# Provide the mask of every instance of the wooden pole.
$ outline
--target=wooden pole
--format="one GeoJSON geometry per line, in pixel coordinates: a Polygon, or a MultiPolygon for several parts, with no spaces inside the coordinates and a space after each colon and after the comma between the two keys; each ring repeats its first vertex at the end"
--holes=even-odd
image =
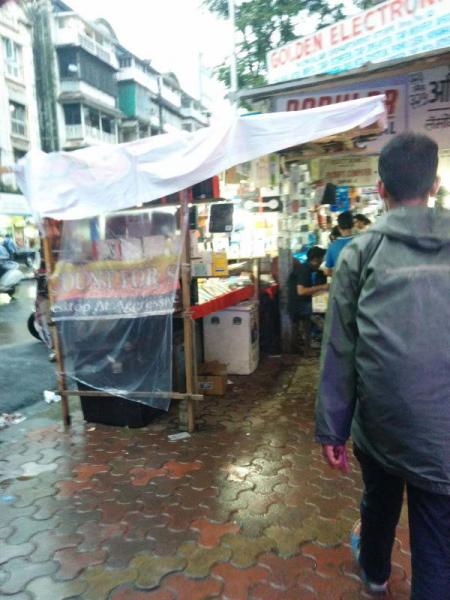
{"type": "MultiPolygon", "coordinates": [[[[146,392],[142,391],[140,392],[132,392],[127,394],[127,398],[133,398],[142,399],[155,397],[171,399],[177,401],[189,400],[198,401],[202,401],[205,397],[200,394],[191,394],[175,392],[146,392]]],[[[66,396],[89,397],[117,397],[113,394],[108,392],[97,390],[92,391],[82,390],[65,390],[59,393],[62,397],[66,396]]]]}
{"type": "MultiPolygon", "coordinates": [[[[66,430],[71,424],[71,418],[69,409],[68,396],[66,393],[66,382],[63,357],[58,332],[55,324],[52,320],[50,324],[57,366],[57,374],[58,390],[61,397],[61,405],[63,424],[66,430]]],[[[55,264],[51,244],[49,239],[46,234],[47,222],[45,219],[44,224],[44,233],[42,241],[45,262],[46,264],[48,291],[49,295],[50,311],[55,298],[55,294],[53,286],[52,277],[54,272],[55,264]]]]}
{"type": "MultiPolygon", "coordinates": [[[[189,397],[196,393],[195,361],[194,342],[194,325],[190,311],[191,307],[191,300],[190,296],[191,292],[190,253],[190,242],[188,222],[188,193],[185,191],[181,193],[181,211],[180,209],[182,235],[184,238],[181,262],[181,275],[183,314],[184,344],[186,384],[186,391],[189,397]]],[[[192,433],[195,428],[195,400],[191,397],[187,399],[188,406],[187,423],[189,432],[192,433]]]]}

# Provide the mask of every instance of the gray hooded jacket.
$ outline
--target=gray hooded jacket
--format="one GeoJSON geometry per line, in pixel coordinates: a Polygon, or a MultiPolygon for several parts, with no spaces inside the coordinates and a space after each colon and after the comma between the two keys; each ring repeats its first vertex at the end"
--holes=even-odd
{"type": "Polygon", "coordinates": [[[332,286],[322,348],[321,377],[316,408],[316,438],[321,444],[344,444],[351,434],[356,445],[383,465],[386,470],[403,477],[413,485],[441,494],[450,494],[450,211],[423,207],[402,207],[388,213],[366,232],[360,235],[342,251],[332,286]]]}

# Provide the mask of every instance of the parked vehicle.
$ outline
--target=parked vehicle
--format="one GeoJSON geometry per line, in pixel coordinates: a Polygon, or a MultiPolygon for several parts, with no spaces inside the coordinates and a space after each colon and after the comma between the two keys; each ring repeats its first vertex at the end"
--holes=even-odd
{"type": "Polygon", "coordinates": [[[7,293],[11,298],[13,297],[17,287],[23,278],[23,275],[19,268],[18,262],[12,261],[7,250],[2,246],[0,246],[0,293],[7,293]]]}

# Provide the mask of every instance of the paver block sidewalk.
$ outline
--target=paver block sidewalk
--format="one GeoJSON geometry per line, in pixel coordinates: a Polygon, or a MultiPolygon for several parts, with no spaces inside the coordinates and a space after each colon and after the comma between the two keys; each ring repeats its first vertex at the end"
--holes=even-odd
{"type": "MultiPolygon", "coordinates": [[[[370,598],[359,578],[348,547],[348,533],[357,516],[362,482],[354,459],[350,475],[343,476],[329,469],[322,460],[320,448],[313,442],[314,400],[318,362],[287,357],[266,359],[251,377],[234,377],[226,398],[207,399],[202,403],[198,431],[189,440],[170,442],[167,435],[176,431],[176,419],[172,414],[159,419],[146,428],[134,430],[83,423],[77,403],[73,402],[74,422],[71,431],[64,433],[55,412],[51,417],[30,419],[0,437],[0,598],[13,600],[200,600],[218,597],[229,600],[353,600],[370,598]]],[[[409,596],[410,558],[405,518],[403,514],[393,555],[394,567],[387,599],[407,600],[409,596]]]]}

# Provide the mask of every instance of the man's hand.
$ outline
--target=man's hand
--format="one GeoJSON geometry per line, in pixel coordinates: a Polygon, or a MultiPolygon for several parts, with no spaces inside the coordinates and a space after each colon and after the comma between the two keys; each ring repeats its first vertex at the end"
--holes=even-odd
{"type": "Polygon", "coordinates": [[[332,468],[340,470],[345,474],[349,473],[350,470],[346,445],[338,445],[336,446],[324,444],[322,446],[324,456],[328,463],[332,468]]]}

